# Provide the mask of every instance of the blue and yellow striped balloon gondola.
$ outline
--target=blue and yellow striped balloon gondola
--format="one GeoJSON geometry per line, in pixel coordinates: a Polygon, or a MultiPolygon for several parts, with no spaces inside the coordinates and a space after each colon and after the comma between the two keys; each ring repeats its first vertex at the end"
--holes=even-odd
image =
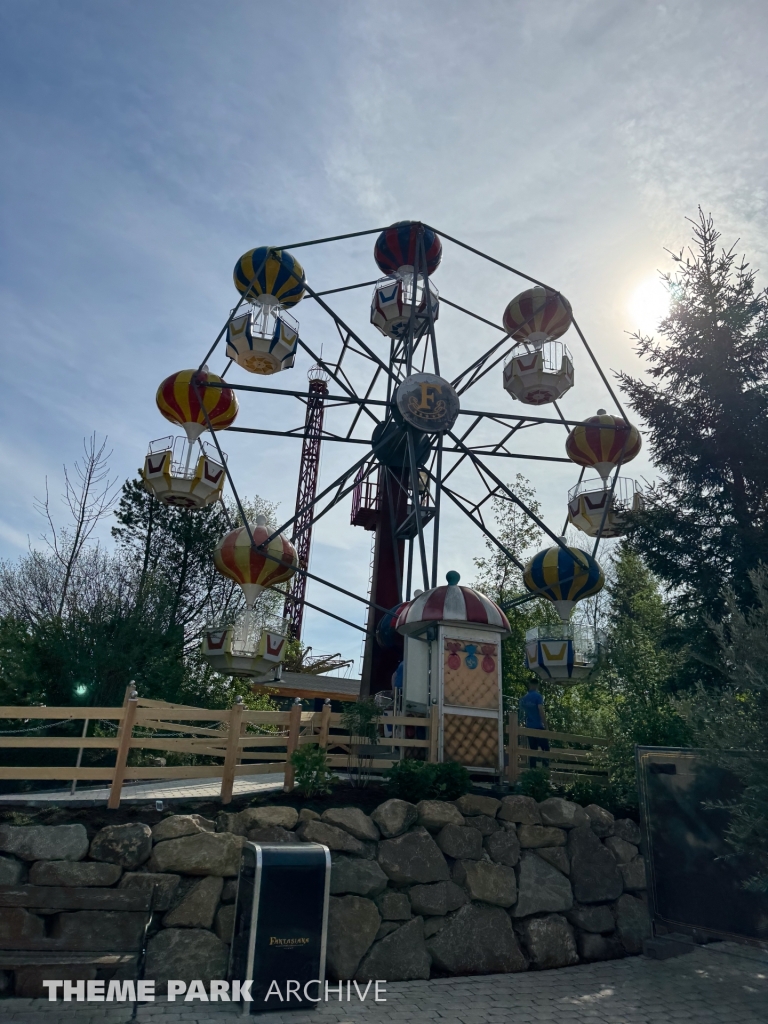
{"type": "Polygon", "coordinates": [[[552,602],[563,620],[567,621],[576,602],[593,595],[602,589],[605,581],[603,572],[599,564],[589,553],[577,548],[570,547],[565,550],[556,545],[537,553],[527,564],[524,571],[524,584],[529,591],[546,598],[552,602]]]}
{"type": "Polygon", "coordinates": [[[235,285],[242,296],[247,293],[247,301],[254,303],[272,300],[284,307],[289,307],[298,303],[304,295],[305,276],[301,264],[288,252],[262,246],[251,250],[240,257],[235,266],[233,276],[235,285]]]}

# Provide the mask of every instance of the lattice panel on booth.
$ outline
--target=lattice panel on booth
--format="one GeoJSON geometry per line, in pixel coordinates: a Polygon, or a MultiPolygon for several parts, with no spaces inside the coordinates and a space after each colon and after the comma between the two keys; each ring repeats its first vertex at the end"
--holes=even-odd
{"type": "Polygon", "coordinates": [[[485,767],[494,768],[498,767],[498,721],[494,719],[449,714],[445,714],[443,720],[444,741],[443,746],[444,760],[458,762],[468,767],[485,767]]]}
{"type": "Polygon", "coordinates": [[[471,643],[446,637],[444,643],[443,702],[448,705],[478,708],[497,709],[499,705],[499,676],[498,663],[499,653],[498,646],[493,643],[471,643]]]}

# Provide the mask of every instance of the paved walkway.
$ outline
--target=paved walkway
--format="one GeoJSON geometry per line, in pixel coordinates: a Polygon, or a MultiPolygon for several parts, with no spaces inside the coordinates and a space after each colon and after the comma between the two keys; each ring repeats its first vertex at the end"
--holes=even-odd
{"type": "MultiPolygon", "coordinates": [[[[155,781],[144,783],[125,783],[122,790],[121,802],[145,802],[159,800],[217,799],[221,790],[221,777],[205,779],[175,780],[164,783],[155,781]]],[[[95,803],[106,803],[109,796],[109,786],[77,789],[73,795],[69,786],[65,789],[40,791],[33,793],[4,794],[0,796],[0,805],[10,803],[35,803],[66,804],[90,802],[95,803]]],[[[281,789],[284,781],[283,772],[258,776],[235,778],[233,794],[237,796],[281,789]]]]}
{"type": "MultiPolygon", "coordinates": [[[[266,1024],[420,1024],[425,1021],[435,1024],[677,1024],[768,1024],[768,952],[720,942],[684,956],[660,962],[640,957],[544,972],[400,983],[386,986],[387,1003],[327,1003],[314,1012],[270,1013],[256,1018],[266,1024]]],[[[40,1000],[0,1000],[1,1024],[126,1024],[132,1016],[129,1005],[53,1003],[40,1000]]],[[[236,1020],[240,1012],[237,1005],[157,1001],[139,1006],[138,1024],[206,1024],[236,1020]]]]}

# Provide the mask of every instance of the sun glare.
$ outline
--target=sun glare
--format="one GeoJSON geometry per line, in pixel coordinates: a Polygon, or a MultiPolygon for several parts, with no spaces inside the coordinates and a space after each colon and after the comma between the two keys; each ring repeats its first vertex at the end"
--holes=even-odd
{"type": "Polygon", "coordinates": [[[632,294],[629,303],[629,311],[631,318],[630,331],[638,330],[645,334],[656,332],[659,323],[666,315],[669,309],[670,298],[667,288],[657,275],[646,280],[637,287],[632,294]]]}

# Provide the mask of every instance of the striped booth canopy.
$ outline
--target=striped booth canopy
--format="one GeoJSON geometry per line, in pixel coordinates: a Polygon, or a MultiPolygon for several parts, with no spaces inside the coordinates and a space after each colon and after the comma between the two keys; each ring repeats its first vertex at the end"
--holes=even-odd
{"type": "Polygon", "coordinates": [[[161,414],[172,423],[183,427],[191,445],[207,428],[206,413],[212,429],[221,430],[231,426],[237,416],[238,404],[234,391],[228,387],[203,387],[206,383],[225,384],[222,378],[205,370],[183,370],[171,375],[162,382],[156,394],[156,403],[161,414]]]}
{"type": "Polygon", "coordinates": [[[539,345],[544,342],[554,340],[565,334],[572,322],[572,308],[567,299],[558,292],[541,286],[535,286],[523,291],[510,301],[504,312],[503,319],[504,328],[513,340],[539,345]]]}
{"type": "Polygon", "coordinates": [[[445,576],[449,584],[425,591],[403,606],[397,619],[396,628],[403,635],[416,635],[424,631],[429,625],[441,622],[477,624],[500,633],[508,633],[510,629],[508,620],[501,608],[486,596],[469,587],[458,586],[460,575],[452,571],[445,576]]]}
{"type": "MultiPolygon", "coordinates": [[[[426,260],[426,271],[429,276],[435,271],[441,262],[442,252],[441,240],[434,230],[423,225],[419,222],[401,221],[387,228],[379,235],[374,248],[374,258],[379,268],[386,274],[402,271],[412,272],[417,260],[419,236],[422,231],[426,260]]],[[[420,273],[425,268],[419,266],[420,273]]]]}
{"type": "Polygon", "coordinates": [[[635,458],[641,448],[641,438],[637,428],[627,423],[623,418],[606,414],[605,409],[600,409],[597,414],[572,429],[566,441],[566,455],[578,465],[596,469],[604,481],[619,463],[623,465],[635,458]]]}
{"type": "Polygon", "coordinates": [[[593,595],[602,589],[605,581],[603,572],[598,562],[587,552],[575,547],[562,548],[554,545],[537,553],[527,564],[524,571],[524,584],[529,591],[551,601],[564,621],[568,620],[576,602],[593,595]]]}
{"type": "Polygon", "coordinates": [[[305,275],[301,265],[289,252],[262,246],[246,252],[236,263],[233,274],[235,286],[241,295],[246,295],[247,301],[254,304],[292,306],[298,303],[304,295],[305,275]]]}

